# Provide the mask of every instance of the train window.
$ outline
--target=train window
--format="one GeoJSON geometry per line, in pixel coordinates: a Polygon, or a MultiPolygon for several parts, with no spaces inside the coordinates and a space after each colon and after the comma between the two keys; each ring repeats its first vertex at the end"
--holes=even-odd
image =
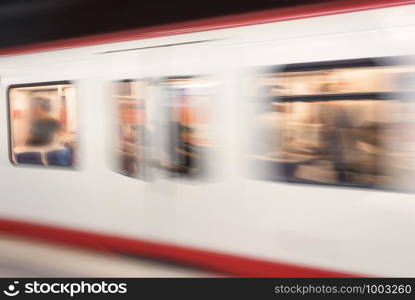
{"type": "Polygon", "coordinates": [[[194,76],[196,77],[173,77],[165,79],[161,82],[162,92],[162,97],[161,101],[163,117],[165,122],[164,131],[166,135],[161,162],[161,167],[169,172],[169,174],[197,178],[204,177],[208,173],[206,163],[210,150],[213,145],[212,132],[212,90],[211,83],[207,78],[194,76]]]}
{"type": "Polygon", "coordinates": [[[262,100],[258,107],[258,113],[255,120],[258,140],[252,156],[256,174],[262,179],[306,183],[315,183],[369,187],[400,187],[405,184],[400,175],[414,171],[409,167],[415,158],[413,148],[415,142],[413,105],[407,98],[409,78],[413,77],[414,67],[402,64],[394,65],[388,60],[359,59],[347,61],[288,65],[278,70],[273,70],[263,73],[258,79],[258,91],[262,100]]]}
{"type": "Polygon", "coordinates": [[[53,166],[70,167],[75,164],[77,123],[76,118],[76,97],[74,85],[66,81],[64,82],[57,82],[33,84],[15,85],[10,86],[8,93],[9,109],[10,131],[10,141],[11,159],[14,164],[31,164],[47,166],[53,166]]]}
{"type": "Polygon", "coordinates": [[[115,83],[115,97],[117,108],[118,127],[117,134],[116,152],[117,168],[118,172],[127,176],[144,179],[146,176],[145,157],[147,152],[145,148],[148,143],[146,142],[148,127],[146,115],[147,108],[146,101],[146,93],[149,82],[142,80],[123,80],[115,83]]]}

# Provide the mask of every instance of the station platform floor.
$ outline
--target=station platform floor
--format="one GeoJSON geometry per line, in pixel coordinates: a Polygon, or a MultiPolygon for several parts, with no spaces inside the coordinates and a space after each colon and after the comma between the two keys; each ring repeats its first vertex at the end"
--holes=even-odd
{"type": "Polygon", "coordinates": [[[200,277],[220,277],[219,275],[202,270],[194,269],[173,264],[117,254],[105,253],[64,245],[29,239],[0,233],[0,277],[117,277],[200,277]]]}

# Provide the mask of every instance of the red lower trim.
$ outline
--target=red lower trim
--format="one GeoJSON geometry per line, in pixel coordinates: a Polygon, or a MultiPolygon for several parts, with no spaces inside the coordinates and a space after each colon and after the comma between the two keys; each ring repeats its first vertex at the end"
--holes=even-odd
{"type": "Polygon", "coordinates": [[[122,237],[117,237],[104,234],[81,231],[47,225],[43,225],[11,220],[0,219],[0,231],[8,233],[75,245],[97,250],[102,251],[115,251],[150,258],[171,261],[215,271],[228,276],[251,277],[356,277],[358,276],[339,272],[267,261],[263,260],[213,252],[209,251],[152,242],[122,237]]]}
{"type": "Polygon", "coordinates": [[[0,49],[0,56],[24,54],[45,51],[66,49],[68,48],[79,47],[141,39],[151,38],[204,31],[276,22],[344,13],[397,6],[414,4],[415,0],[354,0],[332,1],[322,0],[322,3],[283,8],[243,14],[212,18],[143,28],[119,32],[108,33],[76,38],[66,39],[0,49]]]}

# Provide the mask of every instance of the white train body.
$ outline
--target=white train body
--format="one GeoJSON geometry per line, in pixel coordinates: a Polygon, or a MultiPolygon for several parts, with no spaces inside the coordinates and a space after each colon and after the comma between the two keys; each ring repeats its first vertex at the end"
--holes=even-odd
{"type": "MultiPolygon", "coordinates": [[[[415,276],[415,242],[412,238],[415,221],[415,198],[413,193],[349,187],[289,183],[255,179],[250,176],[246,156],[250,142],[251,118],[246,91],[253,68],[296,63],[348,60],[362,58],[406,56],[415,54],[415,4],[223,29],[109,43],[26,54],[7,55],[0,58],[1,93],[0,114],[2,118],[0,129],[1,219],[38,223],[131,238],[262,259],[268,261],[360,274],[383,276],[415,276]],[[211,179],[200,181],[165,177],[158,168],[153,168],[151,179],[142,181],[115,173],[112,164],[116,118],[110,82],[126,79],[157,78],[205,74],[211,81],[214,90],[215,136],[217,146],[209,161],[213,167],[211,179]],[[62,81],[70,80],[75,86],[77,118],[77,166],[73,169],[38,166],[12,165],[10,155],[7,96],[9,85],[62,81]]],[[[148,109],[148,121],[154,128],[152,143],[167,133],[159,131],[160,116],[148,109]]],[[[154,99],[155,108],[160,100],[154,99]]]]}

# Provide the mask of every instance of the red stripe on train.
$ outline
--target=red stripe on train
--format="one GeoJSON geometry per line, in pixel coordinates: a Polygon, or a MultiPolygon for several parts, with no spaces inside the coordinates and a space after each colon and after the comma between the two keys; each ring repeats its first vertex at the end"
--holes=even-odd
{"type": "Polygon", "coordinates": [[[214,271],[227,276],[250,277],[357,277],[359,276],[340,272],[268,261],[263,260],[197,249],[174,245],[103,234],[76,230],[60,227],[25,222],[12,220],[0,219],[0,231],[11,234],[79,246],[100,251],[111,252],[119,252],[149,258],[174,262],[206,269],[214,271]]]}

